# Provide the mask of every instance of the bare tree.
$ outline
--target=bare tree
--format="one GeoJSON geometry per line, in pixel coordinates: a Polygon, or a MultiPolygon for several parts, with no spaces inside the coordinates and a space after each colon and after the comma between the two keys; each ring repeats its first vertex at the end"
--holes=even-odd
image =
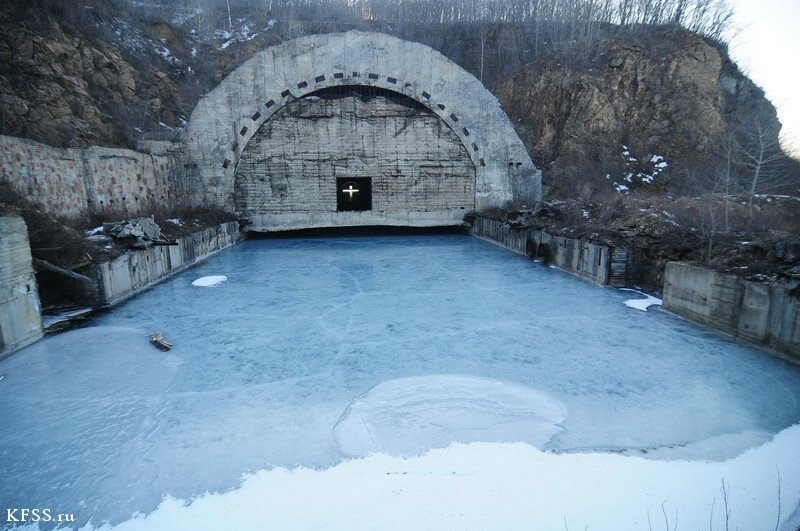
{"type": "Polygon", "coordinates": [[[753,202],[756,195],[778,191],[792,184],[796,179],[794,175],[787,171],[787,158],[781,148],[779,137],[780,124],[774,118],[765,116],[763,112],[746,124],[741,125],[739,129],[740,139],[738,154],[742,188],[748,198],[748,207],[752,215],[753,202]]]}

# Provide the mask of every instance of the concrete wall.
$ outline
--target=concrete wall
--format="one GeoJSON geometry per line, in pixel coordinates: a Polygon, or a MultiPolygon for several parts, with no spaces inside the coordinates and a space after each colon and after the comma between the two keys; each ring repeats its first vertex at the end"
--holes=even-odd
{"type": "Polygon", "coordinates": [[[793,356],[800,356],[800,299],[788,292],[798,284],[768,284],[752,282],[697,266],[671,261],[666,267],[663,299],[664,307],[672,311],[754,343],[770,347],[793,356]]]}
{"type": "MultiPolygon", "coordinates": [[[[459,225],[467,212],[473,211],[475,206],[475,171],[468,153],[453,132],[430,111],[405,96],[385,94],[375,96],[361,95],[301,98],[284,107],[258,130],[243,153],[236,171],[235,202],[237,214],[249,220],[249,230],[261,231],[358,224],[391,223],[392,216],[404,212],[431,213],[430,219],[438,224],[459,225]],[[337,212],[337,177],[347,178],[366,177],[371,179],[373,216],[368,211],[354,217],[351,212],[337,212]]],[[[408,223],[408,216],[396,216],[402,225],[408,223]]]]}
{"type": "Polygon", "coordinates": [[[69,218],[84,219],[93,216],[108,219],[140,216],[163,211],[171,212],[191,205],[193,201],[186,192],[189,188],[181,157],[168,142],[150,146],[154,151],[149,153],[120,149],[93,147],[85,149],[59,149],[29,140],[0,135],[0,183],[8,184],[15,191],[53,214],[69,218]]]}
{"type": "Polygon", "coordinates": [[[230,222],[194,233],[177,241],[177,245],[165,246],[155,246],[147,249],[131,251],[112,261],[90,266],[80,272],[94,279],[97,284],[97,291],[84,293],[86,299],[94,300],[100,303],[112,304],[120,301],[192,265],[241,240],[242,235],[236,222],[230,222]]]}
{"type": "Polygon", "coordinates": [[[628,250],[624,248],[618,248],[596,244],[583,240],[551,235],[541,230],[526,228],[514,228],[500,221],[478,216],[475,220],[471,230],[472,234],[495,241],[520,254],[526,254],[529,240],[535,249],[544,243],[550,251],[549,258],[552,264],[589,281],[604,285],[623,286],[628,285],[626,269],[628,250]]]}
{"type": "Polygon", "coordinates": [[[426,46],[379,33],[352,31],[303,37],[285,42],[256,54],[233,72],[198,103],[183,134],[189,158],[197,167],[199,186],[219,205],[232,206],[236,166],[252,137],[261,126],[286,104],[320,89],[335,86],[370,86],[399,92],[425,105],[453,131],[467,151],[476,170],[476,208],[501,205],[513,199],[541,198],[541,172],[535,168],[524,146],[496,98],[473,76],[438,52],[426,46]]]}
{"type": "Polygon", "coordinates": [[[22,218],[3,209],[0,204],[0,358],[5,356],[41,338],[43,334],[39,300],[34,273],[26,224],[22,218]]]}

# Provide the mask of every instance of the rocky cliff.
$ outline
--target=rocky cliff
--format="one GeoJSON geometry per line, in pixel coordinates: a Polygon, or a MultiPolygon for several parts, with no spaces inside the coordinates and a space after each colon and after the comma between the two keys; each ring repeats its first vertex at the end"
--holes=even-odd
{"type": "Polygon", "coordinates": [[[124,58],[122,52],[105,41],[99,25],[106,17],[115,17],[115,11],[109,6],[101,15],[88,5],[68,16],[53,9],[39,6],[37,2],[20,2],[13,0],[0,7],[0,117],[2,134],[31,138],[57,147],[84,147],[90,145],[130,145],[135,143],[136,132],[159,122],[176,125],[180,114],[169,111],[178,107],[179,91],[171,76],[159,70],[159,64],[155,62],[149,66],[134,66],[130,57],[124,58]]]}
{"type": "Polygon", "coordinates": [[[688,172],[704,170],[717,162],[727,139],[744,133],[741,129],[754,119],[761,120],[775,136],[780,129],[775,110],[759,88],[734,66],[723,47],[684,30],[662,28],[651,32],[605,38],[583,49],[551,54],[524,69],[497,87],[496,93],[515,123],[535,161],[544,171],[554,192],[565,191],[574,195],[578,178],[583,186],[604,186],[611,190],[608,176],[628,186],[624,178],[628,172],[650,174],[661,168],[649,184],[665,186],[670,182],[677,191],[691,192],[688,172]]]}

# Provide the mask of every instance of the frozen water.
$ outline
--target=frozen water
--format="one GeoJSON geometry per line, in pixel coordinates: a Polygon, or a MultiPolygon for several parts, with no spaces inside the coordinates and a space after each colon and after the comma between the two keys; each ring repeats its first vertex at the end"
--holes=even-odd
{"type": "Polygon", "coordinates": [[[214,275],[212,276],[207,276],[196,279],[192,283],[193,286],[202,287],[215,287],[223,282],[227,281],[227,276],[223,275],[214,275]]]}
{"type": "Polygon", "coordinates": [[[421,376],[454,374],[505,381],[538,389],[564,404],[570,413],[546,448],[560,452],[587,450],[670,452],[681,458],[724,459],[799,421],[800,371],[771,357],[652,307],[648,312],[631,311],[621,303],[630,296],[618,290],[592,285],[481,240],[458,235],[248,240],[92,319],[91,327],[53,336],[0,362],[0,394],[5,421],[0,426],[1,498],[11,506],[49,507],[76,512],[81,522],[126,519],[135,511],[151,512],[166,494],[179,498],[236,487],[243,473],[276,465],[326,467],[342,459],[332,430],[352,400],[384,381],[421,376]],[[167,354],[148,344],[149,333],[160,330],[175,347],[167,354]],[[230,278],[212,290],[191,286],[198,277],[221,274],[230,278]]]}
{"type": "Polygon", "coordinates": [[[651,306],[662,306],[662,300],[658,298],[634,289],[626,288],[620,288],[621,290],[634,292],[645,297],[644,299],[630,299],[623,302],[629,308],[645,311],[651,306]]]}
{"type": "Polygon", "coordinates": [[[541,449],[556,433],[564,430],[559,426],[566,416],[566,408],[562,403],[546,394],[526,386],[489,379],[454,375],[439,375],[404,378],[382,382],[352,402],[334,429],[334,435],[340,452],[345,456],[358,457],[377,452],[408,456],[422,453],[432,448],[445,447],[454,442],[526,442],[541,449]]]}

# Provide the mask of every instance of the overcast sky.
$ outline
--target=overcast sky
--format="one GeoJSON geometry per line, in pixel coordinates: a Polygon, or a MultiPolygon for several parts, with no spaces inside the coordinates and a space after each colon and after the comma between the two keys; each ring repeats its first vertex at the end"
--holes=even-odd
{"type": "Polygon", "coordinates": [[[740,31],[732,40],[730,51],[737,64],[748,73],[753,81],[764,89],[767,96],[777,108],[779,118],[783,125],[783,133],[796,151],[800,146],[800,0],[733,0],[736,11],[736,24],[740,31]]]}

